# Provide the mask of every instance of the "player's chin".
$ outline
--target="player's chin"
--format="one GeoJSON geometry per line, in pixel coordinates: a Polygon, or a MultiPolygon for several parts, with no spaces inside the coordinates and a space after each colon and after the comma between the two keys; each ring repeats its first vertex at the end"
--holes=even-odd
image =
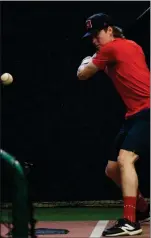
{"type": "Polygon", "coordinates": [[[101,46],[99,45],[97,46],[96,47],[96,51],[99,51],[101,48],[101,46]]]}
{"type": "Polygon", "coordinates": [[[95,45],[96,50],[99,50],[100,48],[100,44],[96,44],[98,45],[95,45]]]}

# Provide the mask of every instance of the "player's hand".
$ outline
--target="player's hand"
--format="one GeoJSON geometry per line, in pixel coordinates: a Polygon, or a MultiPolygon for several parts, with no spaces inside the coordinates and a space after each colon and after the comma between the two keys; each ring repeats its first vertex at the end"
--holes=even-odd
{"type": "Polygon", "coordinates": [[[92,57],[90,56],[85,57],[82,61],[81,64],[82,65],[84,65],[89,63],[92,59],[92,57]]]}
{"type": "Polygon", "coordinates": [[[78,67],[77,74],[77,76],[79,72],[84,69],[87,64],[92,60],[92,57],[90,56],[86,56],[88,57],[85,57],[82,61],[80,66],[78,67]]]}
{"type": "Polygon", "coordinates": [[[91,57],[94,58],[96,57],[96,53],[91,57]]]}

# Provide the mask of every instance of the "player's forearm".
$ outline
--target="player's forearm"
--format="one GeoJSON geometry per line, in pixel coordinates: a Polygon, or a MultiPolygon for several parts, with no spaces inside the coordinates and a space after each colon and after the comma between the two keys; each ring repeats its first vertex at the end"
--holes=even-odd
{"type": "Polygon", "coordinates": [[[86,80],[90,78],[95,74],[97,73],[99,69],[91,62],[89,63],[83,67],[79,67],[79,69],[77,73],[77,76],[79,80],[86,80]]]}
{"type": "Polygon", "coordinates": [[[85,80],[89,79],[88,75],[84,74],[84,67],[85,69],[86,65],[83,66],[82,64],[78,69],[77,76],[79,80],[85,80]]]}
{"type": "Polygon", "coordinates": [[[91,60],[91,56],[89,56],[85,57],[82,61],[81,64],[78,69],[77,74],[78,79],[81,80],[86,80],[87,79],[83,73],[83,71],[87,65],[91,60]]]}
{"type": "Polygon", "coordinates": [[[89,56],[85,58],[82,62],[78,69],[77,74],[78,79],[81,80],[86,80],[92,77],[98,70],[98,69],[92,62],[92,58],[94,58],[89,56]]]}
{"type": "Polygon", "coordinates": [[[78,75],[78,79],[81,80],[86,80],[90,78],[86,77],[79,73],[78,75]]]}

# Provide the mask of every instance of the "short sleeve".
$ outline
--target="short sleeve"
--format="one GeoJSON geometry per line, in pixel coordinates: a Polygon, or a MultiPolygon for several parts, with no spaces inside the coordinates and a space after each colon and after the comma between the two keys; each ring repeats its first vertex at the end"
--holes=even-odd
{"type": "Polygon", "coordinates": [[[100,70],[104,70],[108,63],[114,62],[115,60],[114,54],[113,47],[109,46],[111,47],[106,46],[104,47],[103,47],[96,53],[95,57],[93,57],[92,61],[94,65],[96,65],[100,70]]]}

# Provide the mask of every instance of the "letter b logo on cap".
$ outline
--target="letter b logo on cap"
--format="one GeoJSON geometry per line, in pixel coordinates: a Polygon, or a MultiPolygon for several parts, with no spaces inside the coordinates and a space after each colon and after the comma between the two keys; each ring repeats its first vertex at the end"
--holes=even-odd
{"type": "Polygon", "coordinates": [[[87,30],[92,28],[92,24],[91,20],[87,20],[86,22],[86,26],[87,30]]]}

